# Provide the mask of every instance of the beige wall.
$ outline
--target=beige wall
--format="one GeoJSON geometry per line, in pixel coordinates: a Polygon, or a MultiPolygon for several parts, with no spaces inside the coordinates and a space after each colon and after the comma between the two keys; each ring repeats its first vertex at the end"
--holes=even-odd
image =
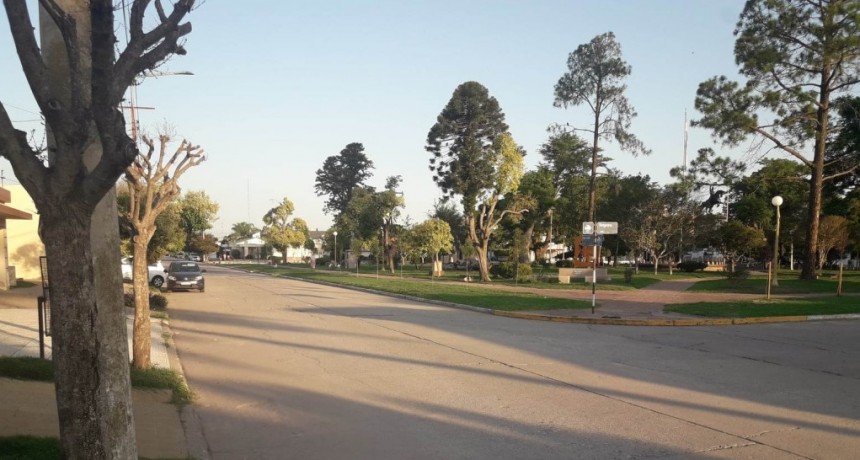
{"type": "Polygon", "coordinates": [[[38,228],[39,216],[32,200],[21,185],[7,185],[3,187],[11,192],[11,201],[8,205],[14,208],[32,214],[32,220],[23,220],[11,219],[7,220],[8,266],[15,266],[16,277],[28,280],[41,280],[41,274],[39,264],[39,256],[45,255],[44,247],[38,235],[38,228]]]}

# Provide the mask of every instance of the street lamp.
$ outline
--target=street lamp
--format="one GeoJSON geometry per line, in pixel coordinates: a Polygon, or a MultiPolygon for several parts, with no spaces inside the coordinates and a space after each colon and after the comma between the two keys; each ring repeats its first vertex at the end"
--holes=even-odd
{"type": "Polygon", "coordinates": [[[776,224],[773,250],[772,271],[771,287],[775,287],[779,286],[777,276],[779,265],[778,245],[779,241],[780,221],[780,207],[783,203],[783,198],[778,195],[772,198],[771,203],[776,209],[776,224]]]}
{"type": "Polygon", "coordinates": [[[334,260],[335,268],[338,268],[337,261],[337,238],[338,232],[334,230],[333,234],[334,238],[334,260]]]}

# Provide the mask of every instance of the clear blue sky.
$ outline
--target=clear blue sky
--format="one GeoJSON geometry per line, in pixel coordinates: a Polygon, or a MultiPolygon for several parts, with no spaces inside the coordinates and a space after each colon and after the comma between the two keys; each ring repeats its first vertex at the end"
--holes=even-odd
{"type": "MultiPolygon", "coordinates": [[[[376,169],[369,183],[381,188],[389,175],[403,175],[407,213],[414,222],[423,220],[440,194],[428,171],[429,154],[424,150],[427,132],[459,83],[471,80],[481,82],[500,103],[515,140],[527,150],[526,164],[531,169],[541,160],[537,150],[547,139],[546,127],[553,123],[586,124],[588,108],[554,109],[553,86],[566,69],[566,58],[577,46],[608,30],[614,32],[632,69],[627,95],[639,114],[633,122],[633,131],[653,152],[650,157],[634,158],[610,142],[603,145],[614,166],[629,174],[643,173],[662,183],[669,182],[668,170],[682,162],[684,110],[694,119],[693,101],[698,83],[719,74],[736,78],[732,34],[743,0],[446,1],[331,1],[325,2],[207,1],[189,17],[194,30],[187,38],[188,55],[173,58],[162,70],[192,72],[196,75],[149,78],[139,88],[139,105],[156,107],[139,113],[145,129],[168,121],[179,134],[206,148],[209,160],[181,178],[183,190],[205,190],[221,207],[213,232],[221,238],[235,222],[250,221],[260,226],[262,215],[285,196],[296,204],[296,215],[320,230],[330,227],[332,217],[322,214],[323,199],[313,192],[315,173],[326,157],[337,154],[347,143],[362,142],[376,169]]],[[[36,108],[25,85],[4,17],[0,41],[0,98],[22,129],[35,129],[36,108]]],[[[714,146],[708,132],[691,129],[688,152],[692,158],[698,148],[714,146]]],[[[7,178],[13,174],[5,161],[0,164],[7,178]]]]}

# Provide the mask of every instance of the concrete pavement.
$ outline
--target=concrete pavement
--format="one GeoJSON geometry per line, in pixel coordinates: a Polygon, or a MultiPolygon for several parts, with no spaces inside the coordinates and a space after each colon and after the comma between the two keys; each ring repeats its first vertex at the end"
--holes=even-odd
{"type": "MultiPolygon", "coordinates": [[[[0,436],[22,435],[47,436],[55,437],[59,436],[53,383],[15,380],[0,377],[0,436]]],[[[185,458],[188,453],[179,411],[170,401],[171,395],[167,389],[157,391],[134,389],[132,394],[139,455],[151,458],[185,458]]],[[[36,305],[37,297],[43,292],[40,286],[25,288],[18,288],[0,293],[0,356],[27,357],[39,357],[38,314],[36,305]]],[[[164,368],[179,368],[178,360],[175,356],[175,350],[168,348],[165,328],[160,320],[154,319],[151,324],[151,357],[153,366],[164,368]]],[[[127,318],[128,343],[131,347],[133,316],[130,312],[127,318]]],[[[47,336],[45,346],[45,358],[51,359],[51,339],[47,336]]]]}

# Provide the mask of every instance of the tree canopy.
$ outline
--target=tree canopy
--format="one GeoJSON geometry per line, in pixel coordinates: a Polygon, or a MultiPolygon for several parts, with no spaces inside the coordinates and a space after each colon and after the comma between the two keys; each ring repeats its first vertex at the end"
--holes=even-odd
{"type": "Polygon", "coordinates": [[[816,258],[823,185],[826,181],[850,174],[857,166],[856,162],[839,171],[825,171],[825,148],[832,129],[833,97],[850,91],[860,80],[860,3],[853,0],[823,0],[816,2],[801,0],[748,0],[742,12],[736,30],[735,57],[746,83],[731,81],[725,76],[713,77],[699,85],[695,105],[703,116],[693,124],[710,129],[714,137],[731,146],[737,145],[751,135],[763,138],[769,146],[793,156],[809,168],[810,174],[806,258],[801,276],[809,280],[815,277],[816,258]]]}
{"type": "Polygon", "coordinates": [[[555,106],[565,108],[585,104],[591,109],[593,120],[591,127],[574,127],[592,135],[592,153],[589,192],[588,221],[595,221],[596,203],[596,171],[601,159],[599,155],[599,139],[614,139],[623,151],[629,151],[634,155],[650,153],[643,144],[630,130],[632,120],[637,114],[624,94],[626,87],[625,80],[631,73],[631,67],[623,60],[620,45],[611,31],[594,37],[589,43],[579,45],[576,50],[569,54],[567,63],[568,71],[559,80],[555,86],[555,106]]]}
{"type": "Polygon", "coordinates": [[[496,153],[492,145],[498,136],[508,130],[503,113],[497,100],[489,94],[488,90],[478,82],[470,81],[459,85],[429,131],[425,149],[432,154],[430,161],[430,170],[434,173],[433,179],[448,199],[456,195],[461,197],[464,210],[468,213],[475,208],[480,194],[494,186],[495,173],[494,169],[496,153]]]}
{"type": "Polygon", "coordinates": [[[294,248],[298,248],[303,246],[308,238],[308,227],[304,220],[298,217],[290,219],[294,211],[294,205],[286,196],[279,204],[268,211],[263,217],[264,227],[261,234],[263,240],[283,253],[283,262],[287,264],[287,251],[290,247],[294,248]]]}
{"type": "Polygon", "coordinates": [[[316,172],[315,189],[318,196],[328,196],[323,210],[327,213],[339,214],[344,211],[352,197],[353,191],[356,187],[361,187],[365,185],[365,181],[372,176],[373,163],[364,152],[364,146],[360,143],[350,143],[337,155],[327,157],[322,167],[316,172]]]}

